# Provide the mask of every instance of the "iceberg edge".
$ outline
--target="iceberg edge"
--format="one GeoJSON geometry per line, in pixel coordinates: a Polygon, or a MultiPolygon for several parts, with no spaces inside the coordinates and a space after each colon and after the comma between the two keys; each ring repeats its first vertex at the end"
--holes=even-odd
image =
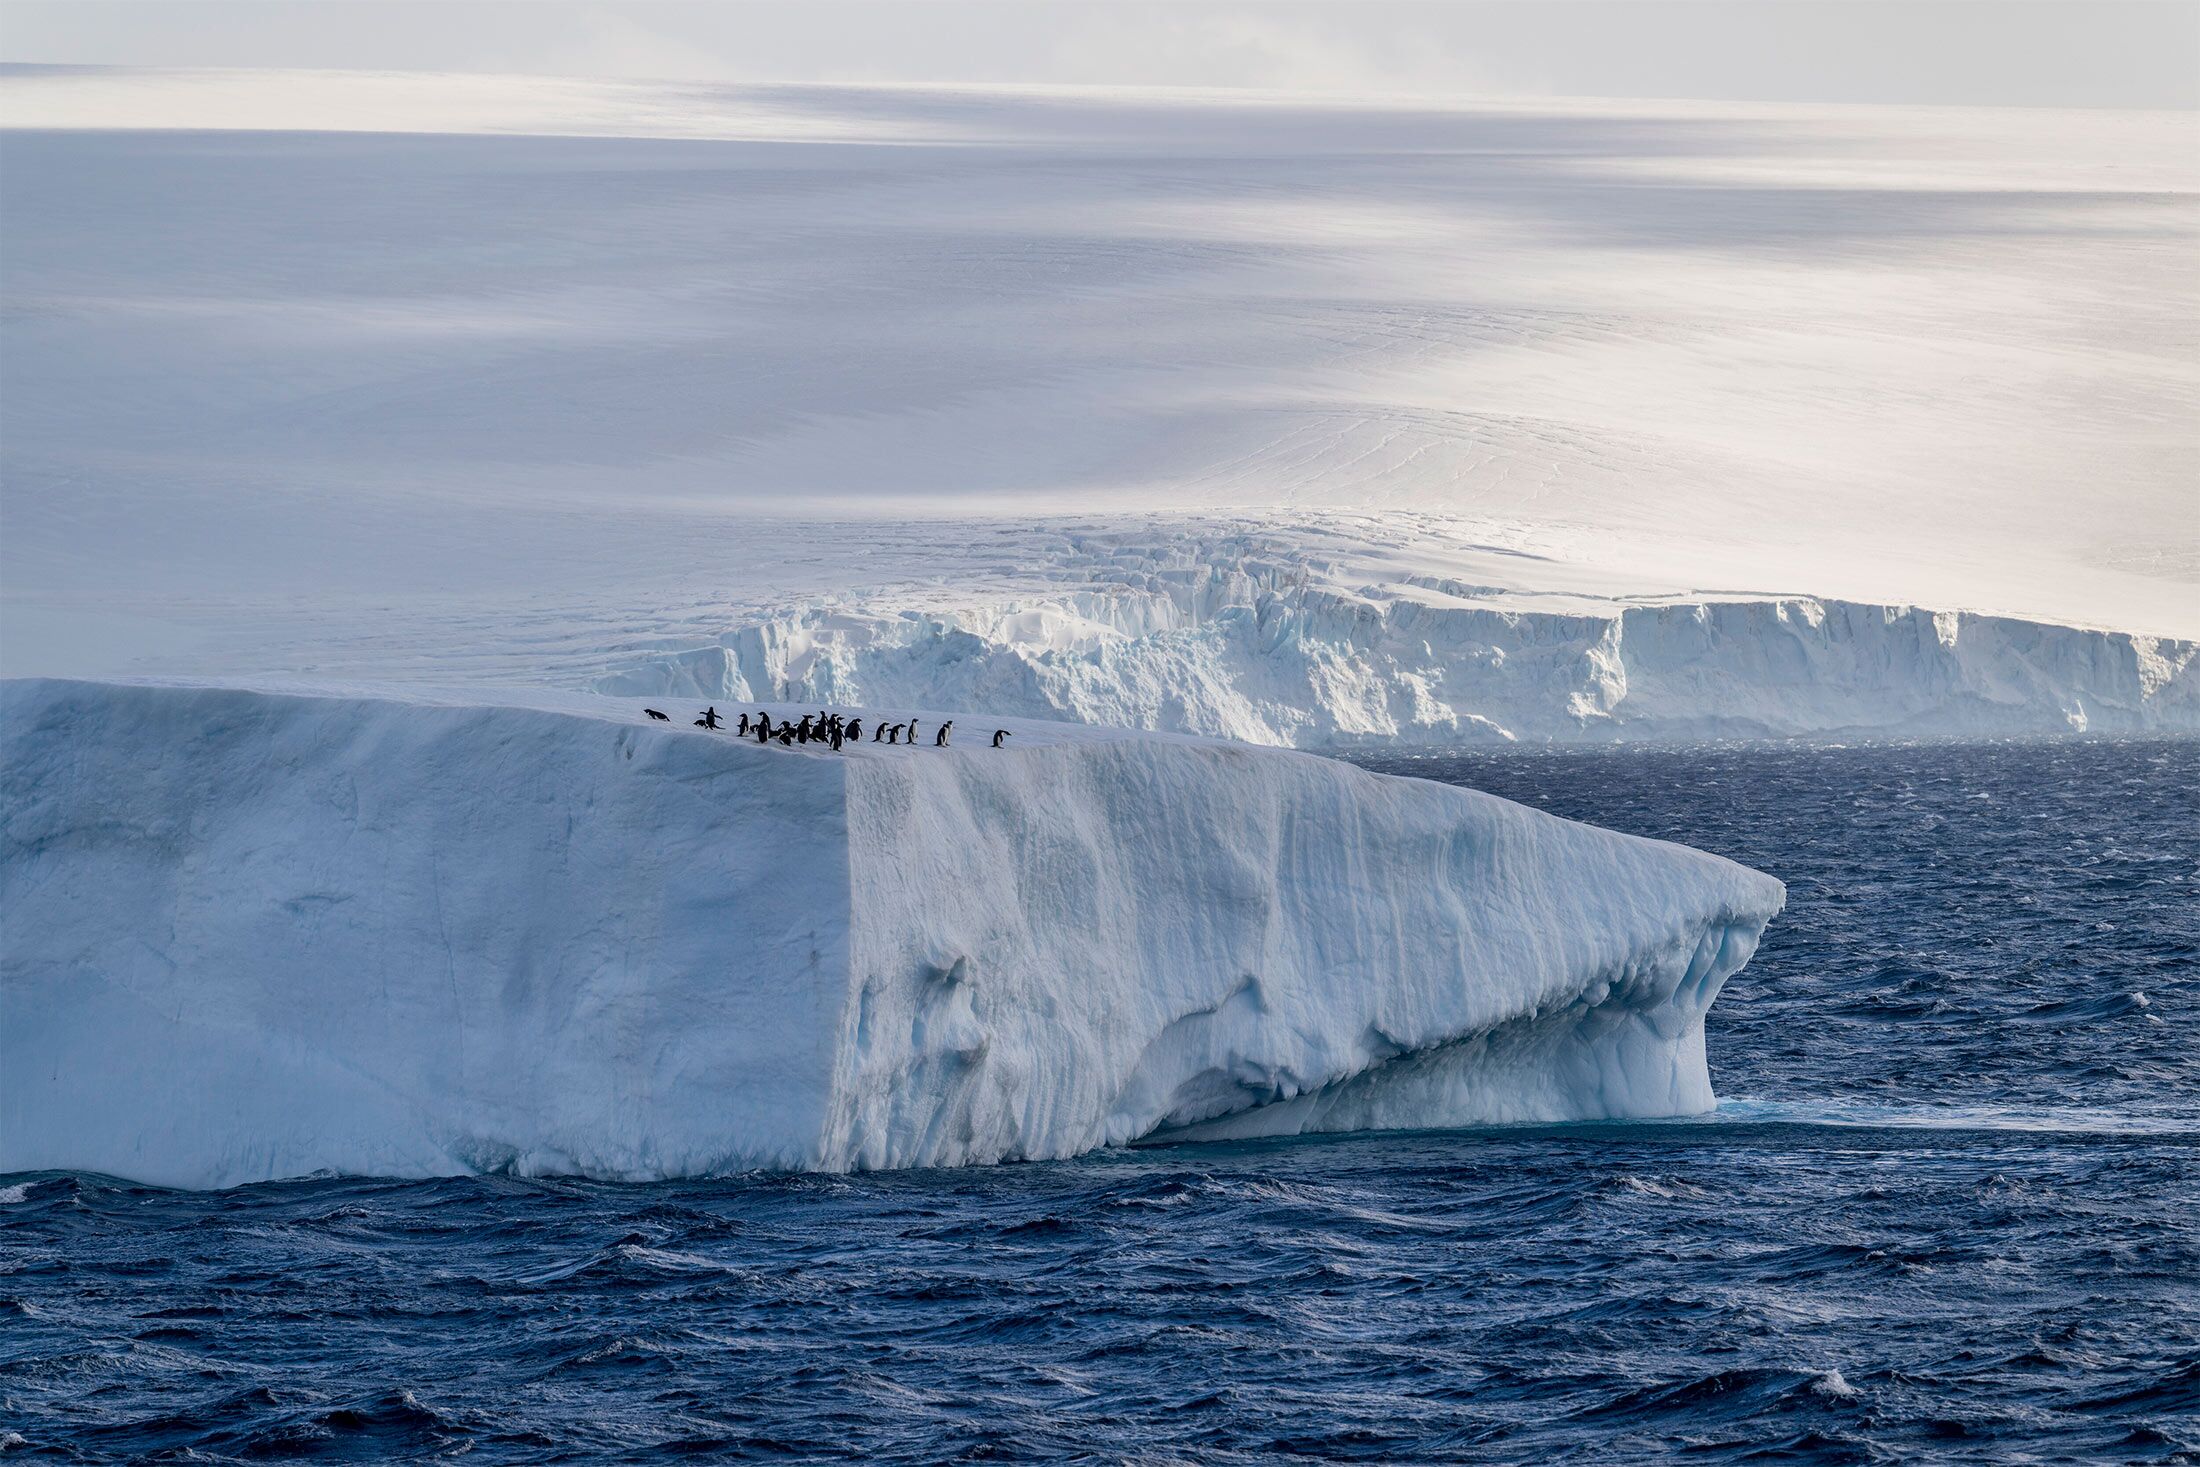
{"type": "Polygon", "coordinates": [[[0,1172],[66,1168],[210,1188],[319,1171],[406,1176],[504,1172],[644,1180],[767,1168],[833,1171],[1053,1158],[1149,1139],[1689,1114],[1711,1106],[1702,1017],[1785,899],[1775,880],[1714,855],[1567,822],[1465,789],[1382,776],[1309,755],[1099,731],[1031,728],[1028,748],[779,750],[658,723],[608,698],[570,709],[36,680],[0,684],[0,896],[10,916],[0,963],[0,1172]]]}

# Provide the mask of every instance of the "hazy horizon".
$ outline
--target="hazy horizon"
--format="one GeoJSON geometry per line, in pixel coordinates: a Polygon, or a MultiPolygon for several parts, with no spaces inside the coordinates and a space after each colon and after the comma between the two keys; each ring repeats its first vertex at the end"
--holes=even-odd
{"type": "Polygon", "coordinates": [[[2132,0],[2007,4],[1981,0],[1915,0],[1911,3],[1743,3],[1739,0],[1493,0],[1252,3],[1049,0],[824,0],[799,6],[763,0],[524,4],[463,0],[432,6],[377,0],[318,6],[271,0],[9,0],[0,32],[0,61],[52,65],[450,71],[676,81],[1168,87],[1502,99],[1562,96],[1759,102],[2172,109],[2200,108],[2200,6],[2132,0]]]}

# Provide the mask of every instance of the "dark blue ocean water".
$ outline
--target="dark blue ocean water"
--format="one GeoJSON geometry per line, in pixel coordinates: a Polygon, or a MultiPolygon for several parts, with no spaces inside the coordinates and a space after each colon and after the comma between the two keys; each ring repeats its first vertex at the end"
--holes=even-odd
{"type": "Polygon", "coordinates": [[[1372,766],[1472,784],[1568,815],[1716,849],[1785,878],[1792,904],[1712,1014],[1710,1049],[1722,1110],[1703,1121],[1322,1139],[1106,1154],[1071,1163],[852,1178],[764,1177],[639,1187],[566,1182],[317,1180],[195,1196],[70,1175],[0,1178],[0,1441],[71,1460],[774,1458],[1211,1461],[2200,1461],[2200,745],[2093,743],[1956,747],[1728,748],[1366,758],[1372,766]]]}

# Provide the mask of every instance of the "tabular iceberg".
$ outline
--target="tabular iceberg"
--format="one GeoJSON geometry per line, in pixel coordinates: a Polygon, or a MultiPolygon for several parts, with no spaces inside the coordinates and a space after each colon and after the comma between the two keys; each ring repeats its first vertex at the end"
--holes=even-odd
{"type": "Polygon", "coordinates": [[[598,698],[534,707],[34,680],[1,686],[0,1172],[65,1166],[184,1186],[218,1186],[320,1170],[411,1176],[499,1169],[644,1179],[762,1167],[848,1169],[1054,1158],[1146,1138],[1680,1114],[1710,1106],[1701,1019],[1784,900],[1779,882],[1716,856],[1555,819],[1473,791],[1375,775],[1329,759],[1175,738],[1024,724],[1009,749],[858,746],[834,756],[643,722],[637,704],[598,698]]]}
{"type": "Polygon", "coordinates": [[[1522,610],[1455,582],[1363,588],[1266,585],[1224,559],[1177,579],[983,606],[913,612],[886,604],[802,609],[752,620],[702,647],[644,653],[594,681],[599,692],[630,695],[983,703],[1025,715],[1216,736],[1272,746],[1336,747],[1406,740],[1421,744],[1816,736],[2020,737],[2059,734],[2189,734],[2200,730],[2200,648],[2188,641],[1963,613],[1810,599],[1714,601],[1550,611],[1522,610]]]}

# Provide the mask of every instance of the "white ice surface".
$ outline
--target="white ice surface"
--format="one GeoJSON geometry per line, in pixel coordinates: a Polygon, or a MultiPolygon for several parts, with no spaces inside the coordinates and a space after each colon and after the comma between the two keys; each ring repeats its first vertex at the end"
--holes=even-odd
{"type": "Polygon", "coordinates": [[[2189,642],[1962,613],[1806,599],[1626,600],[1512,593],[1454,579],[1317,558],[1305,536],[1205,535],[1182,525],[1170,536],[1072,533],[1050,559],[1053,581],[981,606],[908,593],[839,598],[752,617],[701,646],[611,651],[593,685],[604,692],[976,707],[1033,717],[1196,733],[1285,746],[1853,734],[1956,737],[2200,732],[2200,648],[2189,642]]]}
{"type": "Polygon", "coordinates": [[[2192,115],[1606,102],[1509,106],[1070,91],[663,86],[493,78],[29,70],[0,74],[4,351],[0,351],[0,665],[13,672],[303,676],[666,688],[742,636],[810,642],[863,695],[962,702],[966,688],[901,622],[951,619],[1014,712],[1134,720],[1279,742],[1749,732],[2192,729],[2191,640],[2200,636],[2199,122],[2192,115]]]}
{"type": "Polygon", "coordinates": [[[330,688],[320,695],[36,680],[0,683],[0,1172],[61,1166],[197,1187],[330,1170],[399,1176],[500,1169],[648,1179],[762,1166],[836,1169],[1053,1157],[1143,1137],[1687,1114],[1710,1106],[1701,1017],[1783,900],[1778,882],[1712,855],[1572,824],[1464,789],[1376,776],[1328,759],[1185,739],[1029,723],[994,751],[989,720],[959,720],[957,747],[791,751],[643,720],[640,701],[530,691],[499,700],[330,688]]]}

